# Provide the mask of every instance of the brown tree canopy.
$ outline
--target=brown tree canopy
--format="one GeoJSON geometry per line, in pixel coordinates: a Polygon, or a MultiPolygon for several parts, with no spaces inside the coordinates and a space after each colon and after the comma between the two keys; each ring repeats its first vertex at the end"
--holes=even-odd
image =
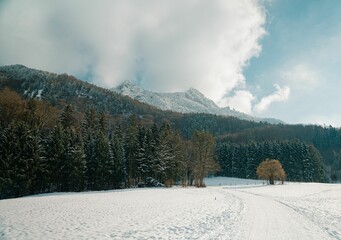
{"type": "Polygon", "coordinates": [[[270,160],[268,159],[264,161],[260,163],[260,164],[257,168],[257,175],[260,179],[267,180],[268,180],[271,185],[273,185],[276,179],[282,181],[282,183],[284,182],[285,178],[286,175],[284,170],[282,167],[281,163],[277,160],[272,159],[270,160]]]}
{"type": "Polygon", "coordinates": [[[192,141],[193,142],[192,151],[193,151],[194,167],[193,172],[196,186],[201,187],[205,186],[204,182],[204,178],[208,176],[209,174],[214,173],[219,170],[220,170],[220,166],[216,160],[215,154],[216,144],[214,137],[210,133],[202,131],[198,131],[194,133],[192,141]]]}

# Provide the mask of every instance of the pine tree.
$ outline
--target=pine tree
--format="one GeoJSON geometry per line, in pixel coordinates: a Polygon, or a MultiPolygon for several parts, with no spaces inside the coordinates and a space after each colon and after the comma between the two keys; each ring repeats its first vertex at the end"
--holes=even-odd
{"type": "Polygon", "coordinates": [[[84,150],[86,166],[86,183],[87,189],[91,190],[95,190],[97,186],[97,174],[99,166],[97,157],[96,152],[96,148],[97,144],[95,136],[97,136],[97,132],[99,128],[99,124],[97,112],[93,108],[86,111],[84,119],[82,122],[82,131],[84,150]]]}
{"type": "Polygon", "coordinates": [[[246,171],[246,178],[255,179],[256,179],[256,169],[258,165],[257,161],[256,160],[256,155],[257,147],[255,142],[251,142],[249,146],[248,147],[248,153],[246,171]]]}
{"type": "Polygon", "coordinates": [[[61,191],[61,162],[64,157],[65,148],[65,144],[63,143],[64,137],[62,128],[59,123],[58,125],[54,127],[48,138],[45,146],[45,150],[46,158],[48,161],[49,170],[50,174],[50,191],[61,191]]]}
{"type": "Polygon", "coordinates": [[[118,127],[115,132],[111,139],[111,143],[113,155],[114,163],[114,171],[113,175],[114,179],[113,178],[115,188],[123,188],[128,186],[127,172],[126,169],[126,162],[124,150],[123,139],[122,133],[120,127],[118,127]]]}
{"type": "Polygon", "coordinates": [[[175,159],[175,146],[172,146],[173,134],[172,132],[169,124],[164,122],[161,127],[160,129],[159,138],[159,144],[157,148],[157,156],[160,162],[160,176],[159,178],[161,182],[163,182],[167,181],[166,185],[168,186],[172,186],[176,175],[176,163],[174,159],[175,159]]]}
{"type": "Polygon", "coordinates": [[[151,171],[149,162],[148,161],[148,152],[147,147],[148,147],[146,130],[144,127],[140,126],[139,127],[139,131],[138,136],[139,146],[137,158],[136,160],[137,164],[137,172],[139,180],[140,181],[146,181],[146,178],[151,171]]]}
{"type": "Polygon", "coordinates": [[[67,106],[62,113],[60,117],[60,123],[55,127],[50,136],[47,144],[48,148],[46,151],[47,155],[50,160],[50,165],[52,176],[52,188],[58,191],[79,191],[83,189],[86,166],[83,142],[80,133],[76,131],[75,125],[77,124],[73,115],[73,112],[70,106],[67,106]]]}
{"type": "Polygon", "coordinates": [[[110,143],[108,137],[104,132],[100,131],[96,137],[96,152],[95,152],[98,165],[97,172],[96,172],[98,183],[96,184],[96,188],[99,189],[110,189],[111,187],[111,176],[113,172],[114,165],[114,161],[110,143]]]}
{"type": "Polygon", "coordinates": [[[11,125],[2,131],[0,142],[0,169],[1,167],[0,176],[0,198],[6,198],[15,196],[14,192],[14,188],[15,184],[14,182],[15,164],[18,160],[19,157],[17,153],[19,145],[19,141],[16,135],[15,130],[13,125],[11,125]]]}
{"type": "Polygon", "coordinates": [[[84,182],[86,166],[83,143],[80,135],[70,130],[66,134],[67,140],[66,155],[67,157],[64,162],[65,163],[64,168],[69,175],[65,175],[64,182],[64,191],[80,191],[84,189],[84,182]]]}
{"type": "Polygon", "coordinates": [[[76,123],[76,119],[73,112],[72,107],[69,105],[67,105],[63,110],[62,114],[60,116],[60,122],[62,126],[64,129],[68,128],[75,127],[76,123]]]}
{"type": "Polygon", "coordinates": [[[22,196],[29,194],[38,193],[42,191],[43,187],[40,183],[45,181],[39,175],[39,171],[44,171],[44,166],[42,157],[42,148],[40,138],[37,131],[32,131],[27,124],[20,122],[16,124],[12,124],[3,132],[1,142],[1,148],[0,152],[1,156],[1,164],[4,170],[1,175],[1,179],[4,195],[15,197],[22,196]],[[9,184],[9,186],[4,186],[5,184],[9,184]],[[8,187],[12,190],[6,189],[8,187]]]}
{"type": "Polygon", "coordinates": [[[135,115],[132,115],[129,119],[128,125],[128,129],[126,130],[124,142],[124,149],[126,162],[127,166],[128,182],[128,186],[135,186],[137,183],[138,178],[137,173],[137,162],[136,162],[138,155],[139,150],[138,131],[138,126],[137,119],[135,115]]]}

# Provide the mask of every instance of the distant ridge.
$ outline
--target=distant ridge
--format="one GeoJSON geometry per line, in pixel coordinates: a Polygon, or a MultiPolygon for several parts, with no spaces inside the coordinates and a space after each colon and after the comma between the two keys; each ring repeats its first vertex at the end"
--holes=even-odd
{"type": "Polygon", "coordinates": [[[269,118],[258,118],[239,112],[228,107],[221,108],[215,104],[212,100],[208,98],[202,93],[196,89],[191,88],[185,92],[165,93],[159,93],[146,90],[131,81],[125,81],[117,87],[110,89],[113,91],[120,94],[125,95],[137,100],[148,104],[160,109],[165,110],[170,110],[175,112],[186,113],[205,113],[226,116],[231,116],[246,120],[261,122],[261,121],[270,123],[275,124],[284,123],[283,121],[275,119],[269,118]]]}

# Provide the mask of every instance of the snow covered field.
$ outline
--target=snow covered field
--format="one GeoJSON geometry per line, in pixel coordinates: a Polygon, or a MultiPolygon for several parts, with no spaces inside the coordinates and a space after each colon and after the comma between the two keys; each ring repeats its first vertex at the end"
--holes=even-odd
{"type": "Polygon", "coordinates": [[[219,178],[206,180],[208,187],[203,189],[191,188],[151,189],[135,189],[99,192],[77,193],[60,193],[5,200],[0,200],[0,239],[263,239],[341,239],[341,185],[309,183],[294,183],[283,185],[267,186],[261,181],[219,178]]]}

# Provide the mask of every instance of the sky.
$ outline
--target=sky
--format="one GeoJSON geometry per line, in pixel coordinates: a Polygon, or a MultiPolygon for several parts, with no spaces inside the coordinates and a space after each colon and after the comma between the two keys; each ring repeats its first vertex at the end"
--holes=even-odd
{"type": "Polygon", "coordinates": [[[151,91],[164,92],[184,91],[192,87],[197,89],[213,100],[220,106],[228,106],[242,112],[259,117],[271,117],[280,119],[288,123],[320,124],[341,127],[341,93],[341,82],[338,78],[341,74],[341,0],[214,0],[210,1],[200,0],[107,0],[97,1],[93,0],[55,1],[0,0],[0,65],[21,64],[34,68],[59,73],[67,73],[102,87],[111,88],[126,80],[134,81],[142,87],[151,91]]]}

